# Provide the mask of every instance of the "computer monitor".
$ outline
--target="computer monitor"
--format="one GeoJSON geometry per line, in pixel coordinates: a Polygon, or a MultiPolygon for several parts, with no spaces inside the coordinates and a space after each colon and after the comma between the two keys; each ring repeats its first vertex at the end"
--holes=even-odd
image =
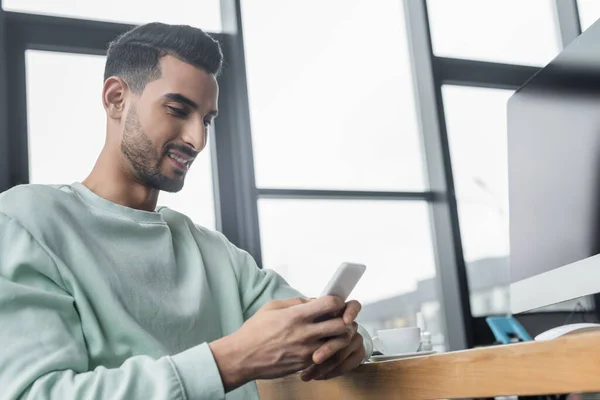
{"type": "Polygon", "coordinates": [[[511,305],[513,314],[600,292],[600,24],[596,23],[574,41],[512,96],[508,103],[508,156],[509,178],[511,305]]]}

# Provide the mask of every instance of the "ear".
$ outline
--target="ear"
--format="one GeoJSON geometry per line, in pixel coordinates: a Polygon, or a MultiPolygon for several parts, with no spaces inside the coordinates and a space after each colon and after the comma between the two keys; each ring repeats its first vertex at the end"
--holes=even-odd
{"type": "Polygon", "coordinates": [[[123,112],[125,108],[125,102],[128,91],[128,86],[120,77],[112,76],[105,81],[102,94],[103,94],[102,101],[108,117],[112,119],[119,119],[123,116],[123,112]]]}

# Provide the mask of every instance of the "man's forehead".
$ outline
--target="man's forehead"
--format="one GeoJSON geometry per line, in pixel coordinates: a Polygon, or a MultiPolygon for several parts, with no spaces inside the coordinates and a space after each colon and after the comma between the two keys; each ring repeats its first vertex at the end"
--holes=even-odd
{"type": "Polygon", "coordinates": [[[213,74],[208,73],[202,69],[180,60],[172,56],[168,55],[160,58],[161,77],[159,78],[163,83],[175,86],[179,86],[181,91],[185,88],[194,92],[201,90],[216,90],[217,86],[216,80],[213,74]]]}
{"type": "Polygon", "coordinates": [[[161,74],[160,78],[148,83],[147,88],[152,92],[151,97],[159,96],[164,98],[166,94],[172,93],[176,93],[186,97],[198,104],[206,108],[215,109],[218,92],[218,85],[214,76],[201,69],[195,67],[172,56],[165,56],[160,59],[161,74]]]}

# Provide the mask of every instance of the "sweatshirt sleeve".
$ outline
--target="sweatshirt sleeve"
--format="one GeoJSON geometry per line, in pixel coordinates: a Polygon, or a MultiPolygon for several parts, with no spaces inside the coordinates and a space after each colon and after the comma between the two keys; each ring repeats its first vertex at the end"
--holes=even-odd
{"type": "MultiPolygon", "coordinates": [[[[271,300],[278,299],[287,299],[297,297],[305,298],[305,296],[293,288],[278,274],[274,270],[260,269],[253,258],[246,252],[242,250],[238,250],[240,255],[240,260],[238,264],[239,269],[238,276],[243,305],[244,317],[246,319],[250,318],[258,309],[271,300]]],[[[373,352],[373,344],[371,336],[365,328],[359,324],[358,331],[363,338],[363,342],[365,350],[365,358],[363,362],[369,359],[373,352]]]]}
{"type": "Polygon", "coordinates": [[[43,247],[16,221],[0,213],[0,389],[0,400],[19,399],[65,400],[86,399],[169,400],[224,399],[224,392],[219,373],[208,344],[202,344],[175,355],[154,359],[148,356],[140,355],[129,358],[119,368],[107,368],[99,366],[89,371],[89,360],[80,320],[74,299],[68,291],[53,260],[43,247]]]}

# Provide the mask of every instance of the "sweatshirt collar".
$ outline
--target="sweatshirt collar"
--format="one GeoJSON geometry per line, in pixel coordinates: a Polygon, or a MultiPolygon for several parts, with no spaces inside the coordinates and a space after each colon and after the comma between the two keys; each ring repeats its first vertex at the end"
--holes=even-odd
{"type": "Polygon", "coordinates": [[[153,223],[166,223],[160,213],[156,211],[152,212],[148,211],[131,208],[114,203],[96,194],[80,182],[74,182],[71,186],[75,192],[81,196],[84,201],[93,206],[118,215],[138,222],[153,223]]]}

